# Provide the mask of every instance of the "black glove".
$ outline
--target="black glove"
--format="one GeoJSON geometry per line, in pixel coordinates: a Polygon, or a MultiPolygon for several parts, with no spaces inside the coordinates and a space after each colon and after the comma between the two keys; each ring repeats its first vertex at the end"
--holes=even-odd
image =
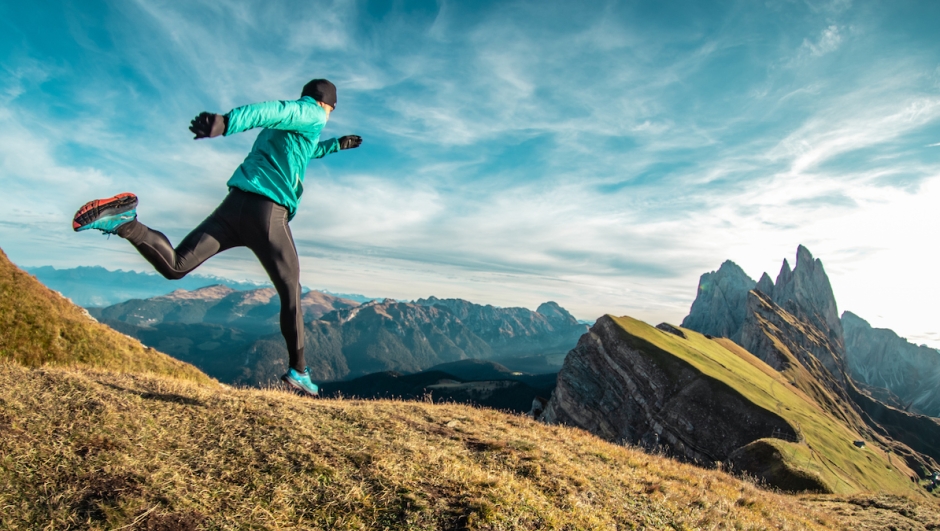
{"type": "Polygon", "coordinates": [[[195,135],[194,139],[217,137],[226,133],[228,125],[228,116],[204,112],[198,115],[192,120],[189,128],[195,135]]]}
{"type": "Polygon", "coordinates": [[[341,150],[355,148],[359,147],[362,142],[362,137],[355,135],[350,135],[338,138],[340,148],[341,150]]]}

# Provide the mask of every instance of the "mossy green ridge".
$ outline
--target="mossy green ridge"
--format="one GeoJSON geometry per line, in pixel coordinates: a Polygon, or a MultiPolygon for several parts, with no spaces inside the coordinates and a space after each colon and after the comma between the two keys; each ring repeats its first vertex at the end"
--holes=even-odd
{"type": "Polygon", "coordinates": [[[0,359],[9,359],[30,367],[45,365],[80,365],[103,368],[118,372],[138,373],[147,372],[205,383],[215,382],[193,366],[176,360],[110,328],[95,321],[84,310],[42,284],[32,276],[24,272],[11,263],[0,249],[0,359]]]}
{"type": "Polygon", "coordinates": [[[811,398],[768,365],[731,341],[710,339],[694,331],[682,328],[686,338],[665,332],[630,317],[611,317],[627,334],[644,342],[643,351],[654,357],[674,356],[692,365],[704,374],[727,384],[753,403],[784,418],[801,436],[800,443],[774,439],[761,439],[763,443],[752,448],[780,461],[780,466],[785,466],[789,476],[825,485],[825,490],[836,493],[852,493],[862,491],[876,491],[925,495],[911,480],[914,475],[901,458],[874,445],[859,450],[852,442],[863,437],[829,414],[811,398]],[[767,452],[768,446],[773,447],[777,452],[767,452]]]}

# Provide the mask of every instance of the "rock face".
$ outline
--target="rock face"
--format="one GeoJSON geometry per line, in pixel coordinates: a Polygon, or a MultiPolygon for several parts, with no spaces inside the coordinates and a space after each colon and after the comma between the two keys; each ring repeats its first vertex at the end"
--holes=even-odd
{"type": "Polygon", "coordinates": [[[801,245],[797,249],[796,267],[792,269],[785,258],[775,282],[771,281],[770,276],[765,272],[756,284],[743,270],[731,261],[724,262],[718,272],[706,273],[701,277],[698,293],[689,313],[681,326],[717,337],[727,337],[739,343],[747,312],[748,292],[754,288],[767,295],[771,301],[793,313],[800,313],[837,342],[842,342],[843,334],[835,299],[828,277],[820,260],[814,258],[807,248],[801,245]]]}
{"type": "Polygon", "coordinates": [[[640,445],[650,449],[663,448],[679,458],[708,465],[725,460],[737,449],[761,438],[776,435],[795,439],[797,435],[791,426],[779,416],[750,402],[728,385],[704,374],[688,363],[628,334],[609,316],[599,319],[568,355],[558,378],[555,390],[541,417],[545,422],[575,425],[611,441],[640,445]]]}
{"type": "Polygon", "coordinates": [[[778,305],[784,308],[797,307],[818,327],[828,333],[834,340],[842,342],[842,328],[833,291],[820,259],[815,259],[807,248],[801,245],[797,249],[796,267],[790,272],[789,265],[785,259],[773,289],[772,300],[778,305]]]}
{"type": "Polygon", "coordinates": [[[847,367],[853,379],[873,387],[886,389],[896,395],[902,409],[940,418],[940,352],[928,347],[914,345],[890,330],[873,328],[865,320],[850,312],[844,312],[841,321],[844,329],[847,367]]]}
{"type": "Polygon", "coordinates": [[[749,293],[746,304],[746,316],[741,332],[739,344],[774,368],[781,372],[800,367],[808,370],[815,380],[823,382],[830,391],[843,394],[846,381],[841,342],[831,337],[828,330],[812,324],[802,311],[791,300],[787,302],[788,311],[772,301],[769,296],[755,290],[749,293]]]}
{"type": "Polygon", "coordinates": [[[747,293],[755,287],[755,282],[736,264],[729,260],[723,263],[717,271],[703,274],[700,279],[696,298],[693,303],[689,315],[682,321],[682,326],[706,334],[719,337],[728,337],[735,341],[739,341],[741,328],[745,315],[745,304],[747,293]]]}

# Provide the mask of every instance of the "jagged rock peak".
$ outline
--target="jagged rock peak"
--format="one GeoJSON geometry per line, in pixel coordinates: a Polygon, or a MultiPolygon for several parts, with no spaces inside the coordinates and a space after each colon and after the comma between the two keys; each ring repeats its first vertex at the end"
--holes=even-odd
{"type": "Polygon", "coordinates": [[[764,272],[761,277],[757,284],[756,289],[769,296],[773,295],[774,284],[772,280],[768,274],[764,272]]]}
{"type": "Polygon", "coordinates": [[[785,259],[772,294],[772,299],[779,306],[786,307],[787,302],[791,301],[811,318],[816,326],[822,326],[830,331],[832,336],[841,342],[843,334],[837,306],[830,282],[821,261],[814,258],[810,251],[803,245],[798,245],[796,267],[791,271],[789,265],[785,259]]]}
{"type": "MultiPolygon", "coordinates": [[[[784,259],[781,268],[780,272],[778,274],[775,286],[785,285],[789,284],[792,280],[792,270],[789,264],[787,259],[784,259]]],[[[772,296],[774,294],[767,294],[772,296]]]]}
{"type": "Polygon", "coordinates": [[[577,325],[578,321],[565,309],[552,300],[547,302],[543,303],[537,308],[536,313],[543,315],[551,321],[562,323],[568,325],[577,325]]]}
{"type": "Polygon", "coordinates": [[[725,260],[717,271],[706,273],[701,276],[696,297],[689,313],[680,326],[714,336],[727,337],[737,341],[744,318],[747,294],[757,284],[737,264],[730,260],[725,260]]]}

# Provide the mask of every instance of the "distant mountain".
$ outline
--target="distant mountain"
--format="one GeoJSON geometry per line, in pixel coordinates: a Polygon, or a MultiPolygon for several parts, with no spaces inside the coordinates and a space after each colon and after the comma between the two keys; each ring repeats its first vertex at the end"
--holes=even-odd
{"type": "MultiPolygon", "coordinates": [[[[799,246],[796,267],[792,269],[785,259],[775,283],[765,273],[752,291],[744,295],[744,318],[739,327],[728,320],[699,320],[694,309],[683,323],[690,324],[707,323],[696,331],[715,336],[728,332],[727,337],[738,337],[736,343],[788,378],[789,382],[815,401],[823,409],[851,428],[872,439],[885,435],[907,447],[907,451],[895,448],[896,452],[905,456],[911,466],[922,474],[924,459],[940,460],[940,421],[926,416],[914,415],[897,408],[892,392],[854,383],[850,369],[858,352],[860,324],[850,318],[845,321],[855,327],[852,338],[852,350],[848,346],[842,320],[838,317],[836,300],[821,261],[814,258],[807,248],[799,246]]],[[[741,311],[731,301],[741,300],[737,291],[733,297],[725,297],[716,304],[727,306],[726,316],[741,311]]],[[[928,395],[936,395],[936,387],[921,389],[928,395]]],[[[697,300],[692,309],[706,307],[697,300]]],[[[895,443],[883,443],[887,448],[895,443]]]]}
{"type": "MultiPolygon", "coordinates": [[[[263,345],[257,346],[260,340],[278,345],[271,357],[276,358],[287,356],[279,330],[279,299],[274,288],[264,288],[247,291],[237,291],[222,284],[190,291],[178,290],[166,295],[143,300],[135,299],[105,308],[89,308],[88,312],[104,323],[178,359],[191,363],[221,381],[228,383],[258,383],[253,371],[258,371],[258,361],[254,360],[252,369],[248,369],[247,353],[267,352],[263,345]]],[[[306,320],[312,321],[331,311],[358,306],[356,302],[309,290],[300,298],[306,320]]],[[[271,380],[269,373],[283,374],[283,361],[271,359],[276,368],[263,371],[267,376],[265,381],[271,380]]]]}
{"type": "Polygon", "coordinates": [[[845,334],[847,367],[853,378],[870,386],[887,389],[893,393],[901,408],[940,418],[940,352],[929,347],[912,344],[889,329],[874,328],[865,320],[848,311],[843,313],[841,319],[845,334]]]}
{"type": "Polygon", "coordinates": [[[266,286],[258,283],[234,281],[218,277],[191,274],[179,280],[168,280],[158,274],[119,270],[111,271],[99,266],[64,269],[57,269],[50,266],[23,268],[48,287],[61,293],[78,305],[84,307],[104,307],[132,299],[144,299],[166,294],[180,289],[189,291],[212,285],[224,285],[234,290],[251,290],[266,286]]]}
{"type": "MultiPolygon", "coordinates": [[[[133,299],[146,299],[167,294],[176,291],[193,291],[205,287],[216,285],[222,285],[237,291],[248,291],[271,286],[269,283],[260,283],[245,281],[238,281],[209,275],[191,274],[179,280],[168,280],[153,272],[146,273],[118,270],[109,270],[99,266],[58,269],[48,266],[23,268],[48,287],[61,293],[78,305],[87,308],[109,306],[133,299]]],[[[376,299],[359,294],[346,294],[303,288],[307,291],[316,291],[336,298],[349,300],[359,303],[367,302],[376,299]]]]}
{"type": "Polygon", "coordinates": [[[785,258],[775,283],[765,271],[757,283],[752,279],[736,264],[729,260],[725,261],[717,271],[703,274],[700,279],[698,291],[689,314],[682,322],[682,326],[710,335],[729,338],[740,343],[740,335],[746,313],[746,303],[749,291],[756,289],[767,295],[776,304],[784,308],[800,307],[805,311],[812,322],[820,324],[840,341],[842,334],[841,326],[832,289],[821,262],[815,259],[807,248],[801,245],[797,249],[796,269],[792,269],[785,258]]]}
{"type": "MultiPolygon", "coordinates": [[[[89,312],[98,319],[121,322],[144,327],[151,327],[163,323],[190,324],[220,324],[258,334],[275,333],[279,328],[280,300],[274,288],[264,288],[247,291],[237,291],[225,285],[215,285],[191,291],[177,290],[167,295],[140,300],[135,299],[104,308],[89,308],[89,312]]],[[[315,291],[310,291],[302,295],[301,300],[305,321],[314,320],[329,312],[359,306],[356,302],[315,291]]]]}
{"type": "Polygon", "coordinates": [[[745,304],[747,293],[758,285],[739,266],[730,260],[725,260],[717,271],[703,274],[700,279],[697,293],[689,314],[682,322],[683,327],[720,337],[727,337],[735,341],[740,341],[740,332],[745,316],[745,304]]]}
{"type": "Polygon", "coordinates": [[[494,358],[507,365],[513,365],[519,362],[518,358],[523,354],[530,359],[535,358],[541,363],[555,370],[561,365],[567,352],[588,329],[587,325],[580,323],[566,310],[554,302],[543,303],[533,312],[525,308],[513,307],[505,308],[476,304],[460,299],[440,299],[432,296],[426,299],[419,299],[415,304],[446,308],[450,311],[493,349],[494,358]]]}
{"type": "MultiPolygon", "coordinates": [[[[443,363],[475,359],[500,360],[506,371],[539,374],[556,372],[564,353],[587,328],[555,303],[544,303],[535,312],[522,308],[501,308],[483,306],[456,299],[443,300],[432,297],[414,304],[391,300],[373,301],[362,305],[319,292],[307,292],[302,299],[305,311],[305,355],[315,381],[342,380],[379,372],[417,373],[443,363]]],[[[104,308],[88,309],[97,319],[185,361],[195,364],[222,382],[254,386],[273,384],[286,369],[287,353],[277,325],[279,302],[273,288],[239,291],[219,285],[142,300],[132,300],[104,308]]]]}

